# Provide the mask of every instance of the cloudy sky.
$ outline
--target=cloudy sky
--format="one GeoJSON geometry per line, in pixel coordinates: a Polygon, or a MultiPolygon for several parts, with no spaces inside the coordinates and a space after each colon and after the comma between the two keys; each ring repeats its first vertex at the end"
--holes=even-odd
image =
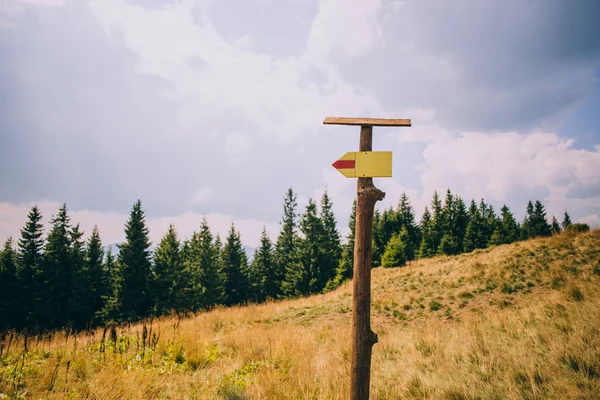
{"type": "Polygon", "coordinates": [[[37,202],[47,222],[62,202],[67,202],[72,218],[88,232],[97,223],[105,244],[123,240],[123,226],[133,202],[140,197],[147,214],[153,241],[158,241],[170,223],[175,223],[181,236],[189,236],[205,215],[212,228],[223,235],[234,220],[246,245],[256,246],[263,224],[274,237],[278,232],[284,192],[291,186],[298,194],[301,207],[328,189],[344,233],[355,189],[355,180],[345,178],[330,166],[343,153],[357,150],[359,128],[322,126],[325,116],[412,118],[412,128],[374,128],[374,150],[393,150],[394,178],[375,181],[388,194],[379,208],[395,204],[405,190],[420,215],[435,189],[443,193],[448,187],[467,200],[484,198],[498,208],[506,202],[521,219],[527,200],[543,200],[550,215],[569,211],[574,220],[600,225],[600,3],[596,0],[465,1],[375,0],[0,0],[0,239],[18,235],[29,208],[37,202]]]}

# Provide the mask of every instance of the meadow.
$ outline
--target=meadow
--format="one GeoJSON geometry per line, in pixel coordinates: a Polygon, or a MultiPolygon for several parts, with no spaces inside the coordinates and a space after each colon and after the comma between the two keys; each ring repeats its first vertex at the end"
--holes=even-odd
{"type": "MultiPolygon", "coordinates": [[[[600,230],[588,233],[559,235],[485,249],[453,257],[443,256],[410,262],[405,268],[373,269],[372,328],[380,337],[372,352],[371,399],[600,399],[600,230]]],[[[351,286],[348,282],[330,293],[305,298],[215,310],[187,317],[172,316],[127,326],[110,326],[73,334],[60,330],[35,337],[8,331],[0,337],[0,398],[41,399],[347,399],[349,395],[351,286]]]]}

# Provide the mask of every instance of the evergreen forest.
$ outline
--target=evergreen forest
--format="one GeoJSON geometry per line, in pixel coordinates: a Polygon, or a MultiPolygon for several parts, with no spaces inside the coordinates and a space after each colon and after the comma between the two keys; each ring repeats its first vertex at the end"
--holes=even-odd
{"type": "MultiPolygon", "coordinates": [[[[349,219],[350,235],[342,240],[332,208],[332,199],[325,193],[318,204],[311,200],[301,213],[298,209],[296,195],[291,187],[285,194],[279,235],[273,241],[264,229],[252,260],[248,260],[239,232],[233,223],[225,239],[214,235],[205,219],[189,238],[181,239],[172,224],[154,250],[150,250],[149,230],[141,201],[134,203],[125,226],[125,240],[115,255],[109,250],[105,252],[98,229],[94,228],[86,241],[79,225],[71,221],[65,204],[50,218],[50,232],[44,232],[43,217],[37,205],[32,207],[18,239],[8,238],[0,252],[0,330],[15,329],[35,333],[61,328],[80,330],[110,323],[132,322],[161,315],[194,313],[218,307],[303,296],[332,290],[352,277],[356,202],[349,219]]],[[[418,222],[407,195],[403,193],[396,206],[375,213],[373,240],[373,267],[399,267],[411,260],[441,255],[452,255],[541,236],[557,234],[566,229],[590,229],[582,224],[572,224],[569,214],[565,212],[561,223],[553,216],[549,221],[541,201],[527,202],[524,220],[518,222],[509,208],[503,205],[499,213],[482,199],[478,204],[473,200],[468,204],[448,189],[443,200],[436,192],[418,222]]]]}

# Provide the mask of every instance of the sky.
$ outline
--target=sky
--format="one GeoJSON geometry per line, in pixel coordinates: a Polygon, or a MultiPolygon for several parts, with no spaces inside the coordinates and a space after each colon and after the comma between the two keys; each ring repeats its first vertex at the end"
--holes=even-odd
{"type": "Polygon", "coordinates": [[[172,222],[181,237],[189,237],[205,217],[215,233],[225,236],[233,221],[247,246],[257,246],[263,226],[274,240],[279,230],[285,191],[291,186],[298,195],[299,210],[328,190],[342,234],[348,234],[347,224],[357,180],[345,178],[330,165],[346,152],[358,150],[359,127],[322,125],[326,116],[411,118],[412,128],[374,127],[374,150],[393,151],[393,177],[374,180],[387,195],[377,208],[395,207],[402,192],[407,192],[419,218],[435,190],[443,194],[449,188],[467,201],[483,198],[498,210],[505,203],[521,220],[528,200],[542,200],[550,217],[568,211],[574,221],[600,226],[600,2],[592,0],[471,1],[403,0],[0,0],[0,240],[18,236],[29,209],[37,203],[47,223],[65,201],[73,223],[79,223],[87,235],[97,223],[104,244],[123,241],[125,221],[134,202],[140,198],[147,217],[152,241],[156,244],[172,222]]]}

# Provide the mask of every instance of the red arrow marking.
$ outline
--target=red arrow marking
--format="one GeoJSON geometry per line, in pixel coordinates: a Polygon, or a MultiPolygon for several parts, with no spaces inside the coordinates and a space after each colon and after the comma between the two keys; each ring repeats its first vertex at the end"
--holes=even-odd
{"type": "Polygon", "coordinates": [[[354,169],[355,167],[355,160],[336,160],[332,165],[334,168],[339,169],[354,169]]]}

